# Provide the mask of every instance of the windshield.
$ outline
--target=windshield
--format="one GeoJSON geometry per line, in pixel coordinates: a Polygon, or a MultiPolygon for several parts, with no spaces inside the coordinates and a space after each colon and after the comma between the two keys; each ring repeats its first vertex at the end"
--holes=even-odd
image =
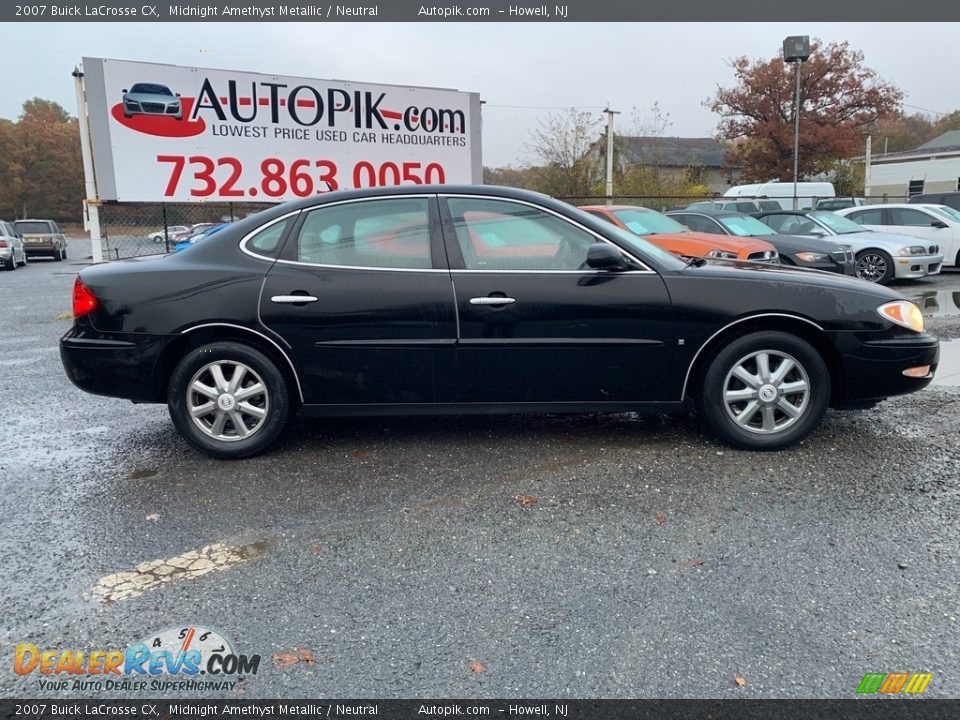
{"type": "Polygon", "coordinates": [[[613,215],[621,221],[632,232],[638,235],[645,235],[669,233],[681,233],[688,232],[687,228],[674,220],[655,211],[638,209],[613,210],[613,215]]]}
{"type": "Polygon", "coordinates": [[[930,207],[929,210],[952,222],[956,222],[960,221],[960,212],[952,208],[945,206],[939,206],[937,207],[930,207]]]}
{"type": "Polygon", "coordinates": [[[838,234],[847,234],[864,232],[865,228],[861,225],[845,217],[836,214],[832,212],[810,212],[809,217],[821,223],[834,232],[838,234]]]}
{"type": "Polygon", "coordinates": [[[759,236],[763,236],[776,234],[774,230],[760,221],[752,217],[745,215],[732,215],[728,216],[720,216],[716,218],[731,234],[742,237],[759,236]]]}
{"type": "Polygon", "coordinates": [[[157,95],[172,96],[172,92],[165,86],[157,84],[141,83],[137,83],[132,86],[130,90],[131,93],[151,94],[157,95]]]}

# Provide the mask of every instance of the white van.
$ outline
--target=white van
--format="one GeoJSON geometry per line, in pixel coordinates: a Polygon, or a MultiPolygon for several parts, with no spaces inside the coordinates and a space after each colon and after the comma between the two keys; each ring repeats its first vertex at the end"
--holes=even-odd
{"type": "MultiPolygon", "coordinates": [[[[725,197],[768,199],[775,200],[784,210],[792,210],[794,186],[792,182],[775,182],[740,185],[729,188],[724,194],[725,197]]],[[[797,182],[798,209],[812,209],[818,199],[831,198],[836,197],[835,189],[830,182],[797,182]]]]}

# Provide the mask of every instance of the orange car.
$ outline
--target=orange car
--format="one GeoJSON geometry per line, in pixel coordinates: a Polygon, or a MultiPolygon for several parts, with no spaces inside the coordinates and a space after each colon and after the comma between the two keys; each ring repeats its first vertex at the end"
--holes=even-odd
{"type": "Polygon", "coordinates": [[[652,243],[675,254],[686,257],[699,257],[746,260],[761,262],[779,262],[779,257],[776,248],[769,242],[752,237],[744,237],[695,232],[676,221],[656,211],[641,207],[618,205],[584,206],[580,209],[605,220],[620,228],[642,237],[652,243]]]}

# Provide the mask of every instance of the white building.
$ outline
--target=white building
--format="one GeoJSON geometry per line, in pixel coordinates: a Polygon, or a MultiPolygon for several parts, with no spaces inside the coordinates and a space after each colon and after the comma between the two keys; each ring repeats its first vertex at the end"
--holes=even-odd
{"type": "Polygon", "coordinates": [[[948,192],[960,190],[960,129],[945,133],[911,151],[876,156],[872,159],[869,175],[866,179],[865,195],[876,197],[885,195],[892,199],[933,192],[948,192]]]}

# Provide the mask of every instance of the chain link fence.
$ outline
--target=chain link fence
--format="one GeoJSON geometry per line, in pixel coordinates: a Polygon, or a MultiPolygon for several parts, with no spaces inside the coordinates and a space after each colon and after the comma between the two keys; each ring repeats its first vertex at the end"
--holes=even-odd
{"type": "Polygon", "coordinates": [[[103,256],[104,261],[130,257],[171,252],[177,241],[187,236],[199,225],[211,225],[236,221],[272,206],[264,203],[105,203],[100,206],[100,216],[103,256]]]}
{"type": "MultiPolygon", "coordinates": [[[[105,203],[100,206],[103,259],[108,260],[172,252],[177,241],[189,235],[197,225],[230,222],[243,218],[272,206],[263,203],[105,203]]],[[[706,203],[701,207],[751,212],[792,207],[792,197],[775,199],[768,198],[643,195],[617,195],[611,196],[594,196],[564,197],[558,198],[575,206],[594,205],[629,205],[664,211],[683,209],[694,203],[706,203]]],[[[884,195],[856,199],[857,204],[881,204],[908,201],[909,197],[884,195]]],[[[801,205],[809,206],[834,200],[829,198],[800,198],[801,205]]]]}

